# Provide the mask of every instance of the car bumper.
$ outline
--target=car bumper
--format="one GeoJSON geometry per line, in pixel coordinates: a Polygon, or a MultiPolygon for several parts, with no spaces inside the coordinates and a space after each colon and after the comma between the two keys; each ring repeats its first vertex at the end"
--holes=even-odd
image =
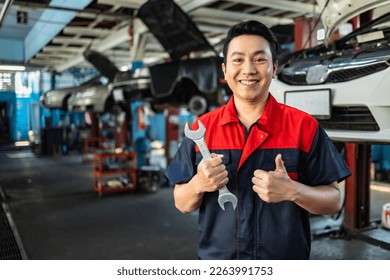
{"type": "MultiPolygon", "coordinates": [[[[359,115],[353,116],[353,118],[348,116],[343,119],[339,129],[325,128],[328,134],[332,139],[341,141],[364,142],[379,142],[390,143],[390,124],[389,120],[390,114],[390,94],[388,93],[390,88],[390,69],[389,69],[364,77],[345,82],[315,85],[288,85],[276,79],[272,82],[270,89],[271,94],[281,103],[285,103],[285,98],[286,92],[293,91],[312,91],[324,89],[329,89],[331,93],[331,103],[332,111],[336,108],[345,108],[345,110],[352,108],[362,108],[367,110],[367,118],[372,119],[372,124],[365,119],[359,120],[359,115]]],[[[327,121],[319,120],[326,124],[327,121]]]]}

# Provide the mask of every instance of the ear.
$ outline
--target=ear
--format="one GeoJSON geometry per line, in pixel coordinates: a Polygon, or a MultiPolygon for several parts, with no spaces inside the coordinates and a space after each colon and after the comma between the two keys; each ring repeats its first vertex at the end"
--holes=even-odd
{"type": "Polygon", "coordinates": [[[273,72],[272,77],[273,79],[277,77],[276,76],[278,66],[278,62],[277,60],[274,64],[273,62],[273,72]]]}
{"type": "Polygon", "coordinates": [[[222,63],[221,66],[222,70],[224,74],[224,78],[226,81],[226,67],[224,63],[222,63]]]}

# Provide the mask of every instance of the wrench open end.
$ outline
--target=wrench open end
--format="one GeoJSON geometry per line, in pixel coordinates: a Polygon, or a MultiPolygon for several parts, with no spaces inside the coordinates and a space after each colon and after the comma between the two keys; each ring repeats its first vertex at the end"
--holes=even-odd
{"type": "Polygon", "coordinates": [[[203,137],[204,137],[206,130],[202,122],[198,120],[198,124],[199,128],[196,130],[191,130],[189,127],[188,122],[186,122],[184,130],[185,135],[189,138],[195,141],[200,139],[203,137]]]}
{"type": "Polygon", "coordinates": [[[233,209],[235,210],[237,205],[237,198],[233,195],[229,196],[231,197],[226,197],[220,196],[218,199],[219,206],[220,206],[223,211],[225,211],[225,203],[227,202],[231,202],[232,204],[233,209]]]}
{"type": "Polygon", "coordinates": [[[226,186],[225,186],[219,190],[218,202],[223,211],[225,211],[225,203],[227,202],[231,202],[232,204],[233,209],[235,210],[237,205],[237,197],[228,190],[226,186]]]}

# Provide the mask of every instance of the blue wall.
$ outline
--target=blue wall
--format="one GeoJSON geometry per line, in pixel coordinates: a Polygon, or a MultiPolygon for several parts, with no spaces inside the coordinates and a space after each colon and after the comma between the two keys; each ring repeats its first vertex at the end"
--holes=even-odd
{"type": "Polygon", "coordinates": [[[17,124],[16,125],[16,140],[19,141],[24,140],[28,140],[28,130],[29,126],[28,119],[30,98],[17,98],[16,101],[17,106],[16,115],[17,124]]]}

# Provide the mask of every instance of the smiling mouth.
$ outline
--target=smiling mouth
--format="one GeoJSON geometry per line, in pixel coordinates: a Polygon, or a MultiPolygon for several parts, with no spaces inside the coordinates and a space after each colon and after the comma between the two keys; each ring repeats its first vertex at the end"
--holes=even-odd
{"type": "Polygon", "coordinates": [[[240,80],[239,82],[244,85],[250,86],[253,85],[257,84],[259,81],[260,80],[240,80]]]}

